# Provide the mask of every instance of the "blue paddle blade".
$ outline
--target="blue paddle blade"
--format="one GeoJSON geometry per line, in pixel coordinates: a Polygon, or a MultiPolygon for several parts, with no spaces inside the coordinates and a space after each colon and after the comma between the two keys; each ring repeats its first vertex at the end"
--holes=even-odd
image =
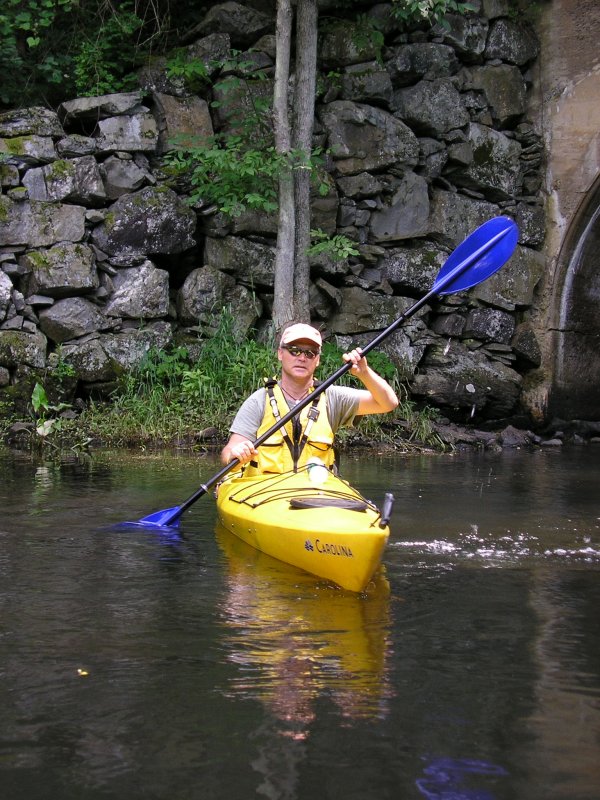
{"type": "Polygon", "coordinates": [[[142,518],[135,523],[137,525],[162,528],[169,527],[177,527],[179,524],[179,518],[178,514],[180,507],[178,506],[161,510],[142,518]]]}
{"type": "Polygon", "coordinates": [[[453,251],[438,274],[431,292],[443,295],[467,290],[487,279],[502,267],[514,252],[518,239],[518,228],[514,221],[507,217],[499,216],[484,223],[472,233],[453,251]]]}

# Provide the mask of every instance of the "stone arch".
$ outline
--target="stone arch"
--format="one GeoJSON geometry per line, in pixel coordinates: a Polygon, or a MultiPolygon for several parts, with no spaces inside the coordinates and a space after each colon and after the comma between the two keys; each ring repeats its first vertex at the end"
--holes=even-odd
{"type": "Polygon", "coordinates": [[[558,279],[554,311],[554,361],[553,380],[549,401],[549,410],[553,416],[565,419],[600,420],[600,268],[598,261],[600,254],[600,177],[598,177],[581,208],[573,219],[561,250],[557,274],[558,279]]]}

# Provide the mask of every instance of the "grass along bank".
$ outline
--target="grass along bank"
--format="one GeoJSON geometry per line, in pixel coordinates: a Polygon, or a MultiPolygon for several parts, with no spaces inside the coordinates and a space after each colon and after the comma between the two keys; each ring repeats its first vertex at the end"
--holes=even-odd
{"type": "MultiPolygon", "coordinates": [[[[277,375],[279,366],[274,345],[266,346],[252,340],[238,341],[234,335],[231,315],[223,314],[214,336],[191,347],[179,346],[168,350],[150,351],[138,367],[124,375],[108,401],[89,400],[74,413],[74,405],[62,401],[54,405],[48,403],[44,386],[38,383],[32,396],[31,419],[19,421],[19,445],[28,440],[32,446],[81,449],[91,446],[124,447],[204,446],[225,443],[232,418],[244,398],[263,385],[263,378],[277,375]]],[[[393,363],[383,353],[373,352],[368,355],[371,366],[392,385],[401,401],[397,409],[391,414],[362,417],[352,429],[344,429],[338,433],[339,446],[361,443],[385,443],[400,450],[427,448],[443,450],[444,446],[434,429],[437,412],[427,407],[419,409],[409,398],[393,363]]],[[[316,378],[326,379],[342,365],[342,350],[325,342],[316,378]]],[[[347,373],[337,382],[342,385],[361,385],[347,373]]],[[[4,434],[10,427],[5,419],[4,434]]]]}

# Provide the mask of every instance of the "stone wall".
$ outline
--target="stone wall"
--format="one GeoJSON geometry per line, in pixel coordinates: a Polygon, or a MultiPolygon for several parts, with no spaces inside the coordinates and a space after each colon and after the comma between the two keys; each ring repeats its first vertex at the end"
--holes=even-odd
{"type": "MultiPolygon", "coordinates": [[[[506,418],[519,412],[523,376],[540,364],[540,347],[527,316],[544,269],[544,211],[541,199],[541,142],[527,116],[527,99],[539,44],[528,26],[511,17],[509,0],[483,0],[469,17],[449,15],[446,26],[402,32],[390,17],[385,3],[355,7],[384,21],[386,44],[381,54],[359,34],[359,24],[347,19],[327,26],[319,43],[320,73],[314,142],[328,148],[329,195],[312,199],[312,227],[353,239],[360,254],[341,262],[315,257],[311,264],[311,321],[343,347],[368,341],[430,288],[447,255],[477,226],[500,213],[514,218],[521,229],[517,253],[496,276],[467,293],[448,297],[424,309],[384,344],[416,398],[437,405],[456,420],[506,418]]],[[[190,207],[183,189],[170,186],[160,159],[179,135],[209,135],[228,126],[227,106],[212,107],[217,68],[203,93],[189,92],[181,81],[168,79],[162,59],[141,70],[137,92],[71,100],[56,110],[35,108],[0,114],[0,181],[0,397],[52,370],[59,360],[75,367],[78,393],[103,392],[150,348],[185,341],[197,348],[214,329],[215,317],[224,306],[232,307],[238,335],[267,335],[272,301],[276,226],[273,216],[252,213],[230,220],[202,201],[190,207]]],[[[251,58],[266,76],[261,90],[270,91],[274,53],[274,19],[253,8],[228,2],[225,26],[217,4],[197,27],[187,48],[210,67],[232,49],[253,49],[251,58]]]]}
{"type": "Polygon", "coordinates": [[[558,417],[569,419],[600,420],[600,316],[597,309],[600,292],[600,273],[597,255],[600,236],[600,52],[598,46],[600,31],[600,5],[594,0],[553,0],[541,4],[536,28],[541,42],[541,52],[533,71],[534,78],[529,104],[531,117],[545,144],[544,185],[547,236],[544,247],[547,263],[537,294],[530,321],[536,332],[541,350],[541,366],[526,376],[521,400],[535,418],[558,417]]]}

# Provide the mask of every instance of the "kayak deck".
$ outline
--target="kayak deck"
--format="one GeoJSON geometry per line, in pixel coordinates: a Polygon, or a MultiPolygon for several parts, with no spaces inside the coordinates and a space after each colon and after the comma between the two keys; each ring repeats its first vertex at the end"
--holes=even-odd
{"type": "Polygon", "coordinates": [[[346,482],[324,469],[314,477],[306,468],[297,472],[253,477],[235,476],[223,482],[218,491],[217,506],[221,522],[227,529],[258,550],[352,591],[363,591],[379,564],[389,536],[389,527],[380,527],[381,515],[377,507],[346,482]]]}

